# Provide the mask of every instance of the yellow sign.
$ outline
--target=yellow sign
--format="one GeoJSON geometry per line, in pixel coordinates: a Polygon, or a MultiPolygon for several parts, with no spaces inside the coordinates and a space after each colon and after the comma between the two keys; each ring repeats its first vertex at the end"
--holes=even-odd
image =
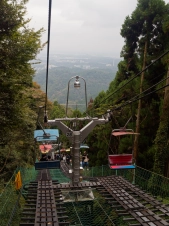
{"type": "Polygon", "coordinates": [[[19,170],[15,177],[15,186],[16,190],[18,190],[22,187],[22,183],[20,171],[19,170]]]}

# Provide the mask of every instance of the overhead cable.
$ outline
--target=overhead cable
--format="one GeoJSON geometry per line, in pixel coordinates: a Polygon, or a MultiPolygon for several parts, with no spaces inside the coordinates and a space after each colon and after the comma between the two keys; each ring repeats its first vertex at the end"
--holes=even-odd
{"type": "Polygon", "coordinates": [[[50,40],[50,35],[51,19],[51,12],[52,0],[49,0],[49,6],[48,21],[48,33],[47,48],[47,58],[46,73],[46,90],[45,105],[44,120],[44,122],[47,122],[47,99],[48,83],[48,77],[49,61],[49,56],[50,40]]]}
{"type": "MultiPolygon", "coordinates": [[[[149,95],[154,93],[168,86],[169,86],[169,85],[165,85],[159,88],[160,89],[156,89],[153,91],[148,93],[143,96],[142,95],[156,86],[168,79],[169,79],[169,76],[161,80],[157,83],[153,85],[147,89],[145,90],[141,93],[137,95],[126,101],[121,105],[117,107],[112,109],[113,110],[109,110],[112,112],[122,108],[123,107],[127,106],[127,105],[131,104],[136,101],[140,99],[142,99],[148,96],[149,95]]],[[[97,115],[97,117],[101,116],[102,115],[97,115]]],[[[105,113],[106,116],[107,112],[107,110],[105,113]]]]}
{"type": "MultiPolygon", "coordinates": [[[[153,85],[147,89],[145,90],[141,93],[133,97],[129,100],[131,102],[136,99],[138,99],[136,98],[142,95],[153,88],[161,83],[169,78],[168,76],[167,78],[165,78],[161,80],[157,83],[153,85]]],[[[164,85],[163,88],[165,87],[164,85]]],[[[157,91],[156,89],[155,92],[157,91]]],[[[127,101],[126,100],[126,102],[127,102],[127,101]]]]}
{"type": "MultiPolygon", "coordinates": [[[[159,60],[167,54],[169,53],[169,50],[168,50],[159,57],[155,60],[154,59],[152,63],[151,63],[144,69],[138,73],[132,78],[130,79],[123,85],[118,89],[114,91],[114,92],[110,94],[99,103],[100,104],[104,102],[108,99],[113,95],[123,88],[137,77],[142,73],[145,71],[159,60]]],[[[96,107],[95,105],[93,108],[96,107]]]]}
{"type": "MultiPolygon", "coordinates": [[[[147,96],[159,91],[160,90],[165,88],[169,86],[169,84],[167,85],[165,85],[161,87],[160,88],[148,93],[145,95],[132,100],[132,99],[125,102],[125,103],[118,107],[113,109],[112,111],[118,110],[119,109],[123,107],[136,101],[144,98],[147,97],[147,96]]],[[[140,96],[142,94],[141,92],[140,96]]],[[[169,78],[168,76],[167,78],[169,78]]]]}

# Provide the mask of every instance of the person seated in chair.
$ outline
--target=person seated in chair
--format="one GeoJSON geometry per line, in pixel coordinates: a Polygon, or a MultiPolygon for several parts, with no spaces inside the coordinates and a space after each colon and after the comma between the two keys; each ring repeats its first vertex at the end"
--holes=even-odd
{"type": "Polygon", "coordinates": [[[83,154],[82,159],[82,167],[85,168],[86,167],[87,169],[88,165],[88,160],[89,162],[88,153],[87,155],[86,150],[83,154]]]}
{"type": "Polygon", "coordinates": [[[49,162],[50,160],[51,162],[51,156],[49,154],[47,158],[49,162]]]}
{"type": "Polygon", "coordinates": [[[40,161],[48,161],[47,155],[46,154],[42,154],[40,161]]]}

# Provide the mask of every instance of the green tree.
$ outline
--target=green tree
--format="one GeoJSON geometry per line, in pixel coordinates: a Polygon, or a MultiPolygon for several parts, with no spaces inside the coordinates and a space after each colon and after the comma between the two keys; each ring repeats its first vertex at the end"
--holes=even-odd
{"type": "Polygon", "coordinates": [[[11,168],[15,168],[18,163],[23,164],[33,164],[34,159],[33,142],[33,133],[36,123],[36,112],[31,106],[31,92],[33,76],[35,72],[31,65],[31,61],[35,59],[37,54],[43,47],[40,40],[43,29],[36,31],[28,27],[29,20],[25,19],[26,8],[25,5],[27,1],[21,0],[19,3],[14,0],[2,0],[0,3],[0,30],[1,34],[0,41],[0,109],[1,113],[0,118],[0,134],[1,132],[0,147],[1,157],[0,161],[2,167],[0,173],[11,168]]]}
{"type": "MultiPolygon", "coordinates": [[[[169,147],[168,143],[169,137],[169,79],[166,79],[166,86],[164,96],[161,113],[159,126],[157,132],[154,145],[155,151],[155,152],[154,171],[159,174],[160,174],[164,175],[168,177],[169,175],[169,147]]],[[[169,77],[169,67],[168,69],[167,78],[169,77]]]]}
{"type": "Polygon", "coordinates": [[[61,118],[65,117],[65,111],[64,107],[63,107],[56,101],[54,101],[52,110],[51,110],[50,114],[50,118],[53,119],[57,118],[61,118]]]}
{"type": "MultiPolygon", "coordinates": [[[[148,64],[163,52],[164,52],[164,47],[165,45],[164,40],[166,40],[165,35],[163,29],[163,25],[168,9],[168,7],[163,0],[139,0],[136,8],[132,14],[131,17],[127,17],[122,27],[121,34],[125,39],[126,43],[122,51],[122,55],[126,61],[126,70],[128,70],[130,75],[130,70],[136,70],[137,67],[140,70],[144,70],[148,64]]],[[[145,100],[144,102],[140,99],[138,102],[137,113],[136,128],[136,132],[139,133],[140,131],[140,123],[142,116],[142,112],[146,105],[145,100]]],[[[146,73],[146,82],[145,79],[145,71],[141,72],[140,90],[140,94],[145,90],[142,88],[152,84],[149,79],[149,73],[146,73]]],[[[139,142],[138,141],[138,136],[135,136],[134,147],[134,155],[137,160],[139,142]]],[[[158,68],[157,64],[154,68],[158,68]]],[[[162,67],[162,63],[161,65],[160,69],[162,67]]]]}

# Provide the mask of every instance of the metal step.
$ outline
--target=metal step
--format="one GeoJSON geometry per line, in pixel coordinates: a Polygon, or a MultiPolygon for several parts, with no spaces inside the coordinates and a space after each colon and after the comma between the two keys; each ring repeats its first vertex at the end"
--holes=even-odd
{"type": "Polygon", "coordinates": [[[59,222],[59,226],[70,225],[70,222],[59,222]]]}
{"type": "Polygon", "coordinates": [[[28,221],[34,221],[36,219],[34,218],[22,217],[21,216],[21,220],[28,221]]]}
{"type": "Polygon", "coordinates": [[[21,222],[19,226],[34,226],[34,223],[29,223],[21,222]]]}
{"type": "Polygon", "coordinates": [[[35,213],[33,212],[34,213],[30,212],[22,212],[22,214],[26,215],[30,215],[33,216],[31,215],[35,216],[35,213]]]}
{"type": "Polygon", "coordinates": [[[24,207],[36,207],[36,204],[30,204],[26,203],[24,207]]]}

